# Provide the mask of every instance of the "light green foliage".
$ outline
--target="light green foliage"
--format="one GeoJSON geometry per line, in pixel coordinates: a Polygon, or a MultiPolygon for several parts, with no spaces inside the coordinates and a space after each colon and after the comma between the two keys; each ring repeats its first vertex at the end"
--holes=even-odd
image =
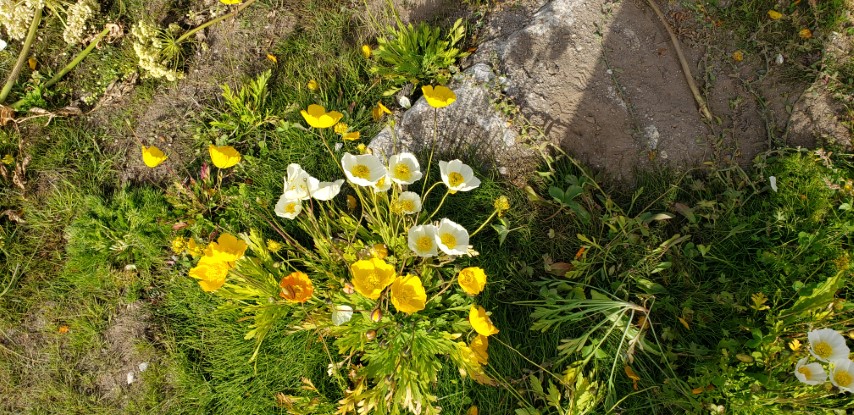
{"type": "MultiPolygon", "coordinates": [[[[589,188],[595,193],[576,192],[571,199],[585,202],[584,211],[596,212],[588,225],[575,208],[567,212],[585,233],[575,235],[581,248],[571,261],[545,263],[552,274],[540,283],[542,300],[533,301],[534,330],[551,330],[560,325],[573,326],[572,334],[557,349],[579,371],[591,366],[605,389],[598,411],[621,405],[643,410],[715,410],[722,404],[728,413],[774,413],[817,405],[829,408],[847,408],[851,404],[838,392],[800,384],[792,373],[796,360],[805,356],[807,330],[819,327],[847,327],[854,306],[843,300],[851,273],[849,258],[854,217],[850,211],[852,170],[846,157],[837,166],[830,155],[821,150],[772,153],[760,159],[756,178],[736,168],[716,171],[706,178],[683,178],[671,186],[668,181],[641,179],[658,191],[637,190],[630,198],[612,198],[591,180],[589,188]],[[805,344],[798,351],[786,346],[794,338],[805,344]],[[774,176],[778,191],[772,190],[767,177],[774,176]]],[[[551,189],[562,187],[553,183],[565,171],[560,162],[544,174],[551,189]]],[[[563,382],[566,393],[573,397],[572,383],[563,382]]],[[[552,191],[561,210],[568,204],[552,191]]],[[[577,176],[567,176],[569,181],[578,182],[577,176]]]]}
{"type": "Polygon", "coordinates": [[[137,190],[122,189],[116,192],[108,204],[94,196],[89,196],[83,203],[83,211],[66,230],[67,250],[69,257],[68,267],[70,272],[87,272],[106,264],[119,268],[131,266],[141,271],[146,271],[159,262],[164,245],[165,233],[165,224],[160,222],[166,213],[160,192],[149,189],[137,190]]]}
{"type": "Polygon", "coordinates": [[[369,71],[390,82],[393,87],[386,91],[384,95],[391,95],[408,82],[416,86],[435,83],[444,84],[448,82],[453,73],[455,62],[469,54],[461,51],[456,47],[465,35],[465,28],[461,19],[457,21],[443,38],[440,28],[421,22],[417,25],[398,23],[398,27],[386,27],[386,34],[377,39],[378,46],[373,52],[374,62],[369,71]]]}
{"type": "Polygon", "coordinates": [[[267,102],[269,97],[268,83],[272,72],[268,70],[263,72],[245,85],[234,91],[227,85],[222,85],[222,96],[227,108],[209,122],[213,130],[208,133],[215,137],[220,136],[217,144],[222,145],[242,142],[257,129],[262,127],[266,124],[274,124],[277,119],[273,114],[267,102]]]}

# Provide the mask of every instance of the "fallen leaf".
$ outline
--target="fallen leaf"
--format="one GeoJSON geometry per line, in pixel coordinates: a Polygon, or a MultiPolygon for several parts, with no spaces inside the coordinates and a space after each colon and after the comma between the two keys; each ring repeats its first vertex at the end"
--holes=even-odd
{"type": "Polygon", "coordinates": [[[35,57],[31,57],[27,60],[29,68],[34,71],[36,70],[37,66],[37,61],[35,57]]]}
{"type": "Polygon", "coordinates": [[[774,10],[769,10],[767,13],[770,19],[774,20],[778,20],[782,18],[783,16],[783,14],[774,10]]]}

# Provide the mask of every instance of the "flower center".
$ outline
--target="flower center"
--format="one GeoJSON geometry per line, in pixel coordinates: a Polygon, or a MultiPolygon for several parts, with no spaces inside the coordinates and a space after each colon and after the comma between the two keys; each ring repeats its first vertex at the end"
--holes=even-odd
{"type": "Polygon", "coordinates": [[[798,372],[804,375],[808,378],[812,377],[811,376],[811,372],[809,368],[805,366],[800,366],[802,367],[798,368],[798,372]]]}
{"type": "Polygon", "coordinates": [[[457,245],[457,241],[454,235],[450,233],[445,233],[440,236],[440,239],[442,243],[442,244],[448,247],[454,247],[457,245]]]}
{"type": "Polygon", "coordinates": [[[406,181],[410,180],[411,176],[411,172],[410,167],[403,163],[398,163],[394,169],[395,177],[401,180],[406,181]]]}
{"type": "Polygon", "coordinates": [[[833,376],[834,380],[836,384],[843,387],[847,387],[851,384],[854,379],[850,373],[846,371],[837,371],[833,376]]]}
{"type": "Polygon", "coordinates": [[[463,184],[464,180],[463,176],[460,173],[456,172],[451,172],[448,176],[448,180],[451,187],[457,187],[462,184],[463,184]]]}
{"type": "Polygon", "coordinates": [[[385,181],[386,177],[385,176],[376,182],[376,187],[381,189],[381,188],[385,187],[385,181]]]}
{"type": "Polygon", "coordinates": [[[833,347],[826,342],[822,341],[817,344],[814,348],[816,355],[823,359],[827,359],[832,355],[833,351],[833,347]]]}
{"type": "Polygon", "coordinates": [[[291,214],[296,212],[296,204],[294,203],[290,203],[286,205],[285,210],[287,213],[291,213],[291,214]]]}
{"type": "Polygon", "coordinates": [[[432,239],[428,236],[422,236],[416,241],[416,245],[420,252],[421,251],[428,251],[432,248],[433,244],[433,243],[432,239]]]}
{"type": "Polygon", "coordinates": [[[401,202],[401,207],[403,211],[408,212],[414,212],[415,208],[414,202],[411,200],[405,200],[401,202]]]}
{"type": "Polygon", "coordinates": [[[368,179],[370,175],[370,170],[367,166],[360,164],[356,164],[358,165],[353,166],[350,172],[353,176],[364,179],[368,179]]]}

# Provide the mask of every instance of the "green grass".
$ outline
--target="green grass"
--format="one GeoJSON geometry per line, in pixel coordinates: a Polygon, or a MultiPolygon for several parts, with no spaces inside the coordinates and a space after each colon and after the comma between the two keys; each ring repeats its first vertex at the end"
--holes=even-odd
{"type": "MultiPolygon", "coordinates": [[[[633,188],[620,188],[589,179],[574,204],[555,202],[549,195],[551,187],[567,188],[589,173],[569,160],[552,160],[530,184],[540,199],[502,182],[494,171],[478,171],[483,184],[470,194],[450,196],[441,211],[472,230],[500,194],[510,197],[511,209],[505,216],[511,230],[503,244],[489,226],[471,242],[481,255],[459,263],[485,267],[490,282],[480,299],[501,331],[490,339],[488,372],[500,382],[498,387],[481,386],[460,376],[448,361],[434,386],[444,413],[461,414],[476,404],[482,414],[511,414],[526,406],[542,414],[563,413],[548,405],[548,381],[554,381],[563,409],[571,401],[603,401],[592,412],[648,413],[705,412],[724,404],[728,413],[774,413],[851,407],[845,395],[799,385],[791,375],[794,359],[805,356],[806,332],[823,326],[850,332],[852,320],[850,255],[854,222],[850,208],[854,194],[843,186],[854,177],[851,158],[842,154],[825,160],[815,154],[788,150],[765,154],[749,172],[733,167],[710,170],[641,172],[633,188]],[[569,313],[624,301],[645,307],[651,326],[645,333],[646,349],[633,351],[634,361],[628,362],[621,332],[606,335],[594,325],[607,320],[601,310],[573,318],[569,313]],[[549,302],[565,304],[558,315],[571,321],[540,332],[529,329],[540,320],[530,314],[549,302]],[[578,383],[565,381],[566,368],[587,356],[593,356],[580,374],[599,383],[599,392],[585,394],[578,383]],[[557,347],[588,332],[603,345],[578,352],[563,352],[557,347]],[[570,277],[546,272],[546,262],[572,264],[570,277]],[[624,371],[627,364],[640,376],[637,391],[624,371]],[[792,311],[798,300],[813,298],[814,305],[792,311]],[[660,246],[677,234],[687,236],[662,251],[660,246]],[[787,346],[795,338],[805,344],[798,353],[787,346]],[[771,175],[777,178],[778,192],[767,187],[771,175]],[[539,392],[531,377],[539,379],[547,391],[539,392]],[[655,220],[645,213],[669,213],[655,220]],[[827,286],[831,297],[818,295],[827,286]],[[616,298],[602,299],[593,290],[616,298]]],[[[106,150],[106,137],[80,120],[55,120],[49,125],[26,124],[20,133],[5,128],[0,134],[0,156],[31,157],[26,193],[6,181],[0,182],[0,210],[21,211],[26,222],[0,221],[0,395],[15,397],[0,403],[0,411],[31,413],[218,413],[225,414],[288,413],[281,396],[314,399],[332,408],[344,393],[326,373],[329,362],[337,358],[331,339],[314,332],[287,335],[289,321],[279,321],[250,363],[256,343],[243,337],[249,326],[240,311],[204,292],[186,274],[191,259],[173,255],[167,248],[172,237],[193,235],[207,242],[214,232],[259,230],[275,238],[267,216],[308,244],[308,236],[271,215],[288,163],[298,163],[322,181],[341,176],[317,134],[303,130],[299,110],[314,102],[346,114],[343,120],[369,138],[382,127],[369,113],[388,85],[373,80],[359,48],[372,30],[357,14],[333,1],[311,1],[302,6],[299,29],[272,48],[277,58],[262,106],[239,109],[271,120],[251,130],[225,131],[209,123],[240,115],[224,101],[211,105],[196,126],[198,158],[187,166],[189,172],[199,172],[211,141],[238,146],[244,162],[226,174],[222,186],[187,185],[204,204],[202,208],[187,207],[190,197],[171,188],[119,182],[119,156],[106,150]],[[134,385],[123,385],[117,395],[105,393],[103,374],[124,375],[100,352],[115,348],[150,365],[134,385]],[[144,329],[119,347],[113,332],[131,321],[144,329]],[[318,391],[303,389],[302,377],[310,379],[318,391]],[[306,88],[312,78],[321,86],[316,92],[306,88]],[[128,306],[141,307],[135,319],[128,306]]],[[[807,3],[781,10],[788,18],[770,23],[765,12],[777,3],[756,0],[716,11],[752,51],[784,44],[805,58],[821,48],[820,34],[837,26],[843,9],[839,1],[820,2],[813,13],[807,3]],[[806,41],[797,37],[800,27],[812,27],[818,38],[806,41]]],[[[87,58],[74,77],[57,88],[58,97],[101,86],[128,71],[132,58],[126,46],[109,46],[87,58]]],[[[142,16],[142,1],[114,1],[108,13],[130,24],[142,16]]],[[[843,62],[826,65],[839,73],[840,87],[851,86],[851,65],[843,62]]],[[[437,180],[435,160],[459,157],[472,162],[473,154],[436,154],[429,182],[437,180]]],[[[614,318],[620,328],[639,329],[638,314],[632,319],[614,318]]],[[[124,131],[124,113],[110,120],[112,131],[124,131]]],[[[798,61],[804,73],[813,74],[814,62],[798,61]]],[[[55,44],[37,53],[60,55],[55,44]]],[[[436,191],[426,204],[435,206],[442,194],[436,191]]],[[[353,143],[344,143],[341,151],[357,152],[353,143]]],[[[142,100],[155,84],[143,83],[142,100]]],[[[338,139],[326,131],[331,146],[338,139]]]]}

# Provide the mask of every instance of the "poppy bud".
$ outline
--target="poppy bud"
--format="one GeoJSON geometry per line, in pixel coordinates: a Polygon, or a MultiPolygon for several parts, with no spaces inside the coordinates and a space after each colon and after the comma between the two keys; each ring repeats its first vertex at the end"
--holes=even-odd
{"type": "Polygon", "coordinates": [[[370,330],[366,332],[365,335],[368,341],[372,341],[376,338],[376,334],[377,334],[375,330],[370,330]]]}
{"type": "Polygon", "coordinates": [[[380,322],[383,316],[382,312],[379,308],[375,308],[371,313],[370,317],[372,321],[376,323],[380,322]]]}

